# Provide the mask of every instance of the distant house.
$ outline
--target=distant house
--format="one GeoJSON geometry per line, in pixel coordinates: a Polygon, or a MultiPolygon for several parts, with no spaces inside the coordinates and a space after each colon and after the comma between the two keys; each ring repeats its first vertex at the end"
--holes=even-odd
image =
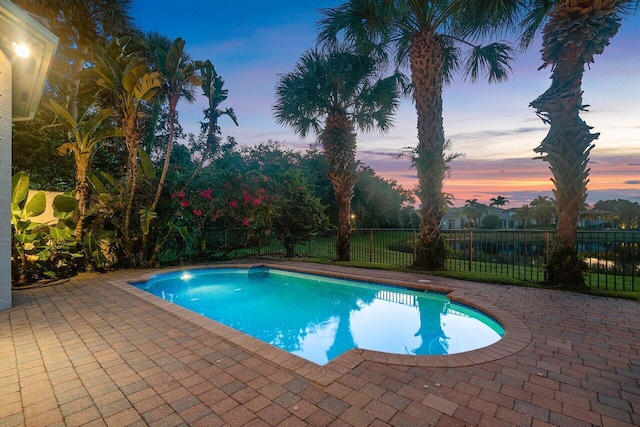
{"type": "MultiPolygon", "coordinates": [[[[488,215],[494,215],[498,217],[500,221],[499,229],[511,229],[518,228],[521,224],[515,211],[511,209],[507,210],[489,207],[487,211],[482,214],[479,219],[479,224],[482,224],[482,220],[488,215]]],[[[444,216],[442,220],[441,227],[444,230],[451,230],[467,228],[469,227],[469,219],[462,214],[462,208],[451,208],[444,216]]]]}
{"type": "Polygon", "coordinates": [[[579,222],[578,226],[582,228],[594,228],[598,229],[607,228],[612,228],[613,216],[613,212],[607,210],[594,208],[592,209],[588,209],[581,211],[580,216],[579,222]]]}
{"type": "Polygon", "coordinates": [[[462,215],[460,208],[452,208],[447,211],[442,220],[441,228],[447,230],[452,230],[465,228],[468,221],[466,217],[462,215]]]}

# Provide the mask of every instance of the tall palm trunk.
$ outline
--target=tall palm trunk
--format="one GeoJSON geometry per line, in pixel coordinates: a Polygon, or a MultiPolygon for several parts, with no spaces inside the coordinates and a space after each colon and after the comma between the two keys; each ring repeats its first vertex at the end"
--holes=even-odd
{"type": "Polygon", "coordinates": [[[133,243],[131,240],[131,213],[133,206],[137,185],[137,148],[139,139],[136,127],[136,116],[130,117],[125,116],[123,119],[123,129],[128,156],[127,168],[128,186],[126,189],[127,199],[125,207],[124,230],[124,239],[127,249],[130,253],[127,255],[132,256],[134,252],[133,243]]]}
{"type": "Polygon", "coordinates": [[[79,72],[83,69],[84,63],[83,57],[87,55],[89,48],[89,46],[82,42],[78,42],[78,47],[76,53],[76,57],[71,67],[68,86],[67,103],[67,109],[74,120],[77,120],[78,116],[78,103],[77,99],[80,86],[80,80],[77,76],[79,72]]]}
{"type": "Polygon", "coordinates": [[[89,202],[90,186],[87,178],[90,170],[91,158],[90,156],[83,156],[76,154],[76,191],[78,202],[78,219],[74,233],[76,240],[82,242],[84,235],[84,221],[86,217],[86,213],[89,208],[89,202]]]}
{"type": "Polygon", "coordinates": [[[534,150],[542,154],[539,158],[549,163],[554,185],[555,205],[557,216],[557,234],[555,244],[547,266],[547,278],[550,285],[577,290],[587,290],[583,276],[584,266],[577,253],[577,227],[581,211],[587,196],[589,154],[599,134],[590,132],[591,128],[578,115],[583,110],[581,85],[585,64],[593,62],[594,55],[602,53],[609,40],[618,30],[620,22],[615,16],[615,1],[569,0],[557,2],[543,31],[543,44],[542,57],[545,66],[552,64],[551,87],[531,104],[543,120],[551,126],[541,145],[534,150]]]}
{"type": "Polygon", "coordinates": [[[352,129],[351,123],[345,113],[333,112],[327,118],[326,125],[320,137],[327,160],[329,170],[327,176],[333,187],[338,207],[337,257],[339,261],[350,261],[350,240],[351,228],[350,223],[351,203],[354,193],[354,187],[357,180],[357,174],[355,167],[356,136],[352,129]]]}
{"type": "Polygon", "coordinates": [[[423,30],[414,34],[410,52],[410,64],[412,81],[414,89],[413,96],[417,112],[418,144],[414,161],[418,176],[418,185],[416,193],[421,202],[420,215],[420,229],[417,252],[414,266],[422,269],[441,270],[445,268],[446,254],[446,245],[440,231],[440,224],[445,212],[446,202],[443,191],[443,185],[446,169],[444,154],[445,141],[442,117],[443,109],[442,102],[444,46],[442,40],[434,32],[423,30]]]}
{"type": "Polygon", "coordinates": [[[168,125],[168,131],[167,146],[165,154],[165,159],[158,185],[155,197],[153,201],[150,210],[155,211],[160,199],[161,194],[165,184],[167,174],[169,169],[172,149],[174,143],[175,125],[175,114],[178,102],[179,94],[174,94],[169,101],[168,117],[167,121],[168,125]]]}

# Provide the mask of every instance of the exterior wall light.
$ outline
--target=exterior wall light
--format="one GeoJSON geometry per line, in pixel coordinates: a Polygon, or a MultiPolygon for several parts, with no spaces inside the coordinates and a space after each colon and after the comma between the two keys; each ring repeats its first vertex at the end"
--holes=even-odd
{"type": "Polygon", "coordinates": [[[13,42],[13,47],[14,53],[18,56],[22,58],[27,58],[29,57],[31,53],[29,48],[26,44],[13,42]]]}

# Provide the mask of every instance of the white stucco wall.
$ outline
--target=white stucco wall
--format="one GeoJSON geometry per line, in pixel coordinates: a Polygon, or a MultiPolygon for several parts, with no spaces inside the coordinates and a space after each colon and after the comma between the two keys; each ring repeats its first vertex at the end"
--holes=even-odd
{"type": "Polygon", "coordinates": [[[11,88],[11,63],[0,48],[0,310],[12,307],[11,290],[11,227],[10,223],[11,181],[11,163],[12,159],[11,148],[11,127],[12,123],[11,104],[12,95],[11,88]]]}

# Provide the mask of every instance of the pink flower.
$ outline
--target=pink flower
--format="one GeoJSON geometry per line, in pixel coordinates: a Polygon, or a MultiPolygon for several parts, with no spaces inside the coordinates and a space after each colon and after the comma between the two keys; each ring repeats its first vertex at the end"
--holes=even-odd
{"type": "Polygon", "coordinates": [[[180,202],[180,206],[184,208],[185,208],[189,206],[189,202],[187,200],[183,200],[180,202]]]}
{"type": "Polygon", "coordinates": [[[251,196],[249,194],[245,193],[243,197],[244,198],[244,202],[245,204],[250,202],[251,198],[251,196]]]}
{"type": "Polygon", "coordinates": [[[237,207],[238,203],[237,200],[231,200],[229,203],[230,207],[234,208],[237,207]]]}
{"type": "Polygon", "coordinates": [[[211,189],[201,190],[200,195],[204,198],[211,200],[212,191],[211,189]]]}
{"type": "Polygon", "coordinates": [[[248,226],[249,222],[249,219],[246,217],[245,217],[242,222],[243,227],[244,226],[248,226]]]}
{"type": "Polygon", "coordinates": [[[253,200],[253,204],[255,205],[259,205],[261,204],[261,200],[258,198],[254,198],[253,200]]]}
{"type": "Polygon", "coordinates": [[[202,216],[203,214],[202,210],[198,209],[194,209],[196,210],[193,210],[193,214],[197,217],[198,217],[198,218],[202,216]]]}

